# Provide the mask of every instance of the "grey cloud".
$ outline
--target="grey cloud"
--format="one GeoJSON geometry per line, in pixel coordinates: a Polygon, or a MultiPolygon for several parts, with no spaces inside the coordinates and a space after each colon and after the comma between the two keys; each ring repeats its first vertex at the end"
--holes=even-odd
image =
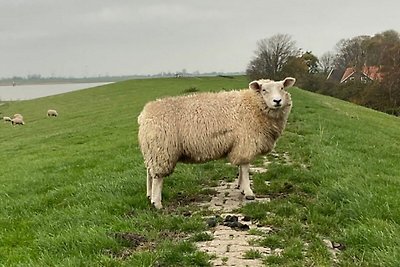
{"type": "Polygon", "coordinates": [[[371,2],[367,5],[362,0],[350,1],[339,0],[334,3],[317,0],[300,1],[296,0],[279,1],[243,0],[236,1],[220,0],[187,1],[179,0],[164,1],[160,0],[145,1],[117,0],[16,0],[10,1],[0,0],[0,77],[33,74],[69,76],[108,74],[116,75],[154,73],[162,71],[176,71],[185,68],[191,71],[244,71],[253,54],[257,40],[279,33],[289,33],[301,48],[312,51],[319,55],[326,51],[331,50],[341,38],[347,38],[362,34],[373,34],[390,29],[399,30],[400,19],[397,14],[400,4],[396,1],[371,2]]]}

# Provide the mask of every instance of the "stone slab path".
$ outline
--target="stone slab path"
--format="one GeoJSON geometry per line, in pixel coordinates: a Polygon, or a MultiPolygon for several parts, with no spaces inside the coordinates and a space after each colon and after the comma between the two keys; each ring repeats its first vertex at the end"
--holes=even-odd
{"type": "MultiPolygon", "coordinates": [[[[197,244],[200,250],[215,256],[212,262],[214,266],[239,266],[243,267],[248,266],[254,267],[263,266],[262,259],[251,259],[245,258],[246,252],[250,251],[254,252],[263,257],[269,255],[282,253],[279,249],[274,250],[256,245],[254,241],[261,238],[259,235],[250,234],[248,230],[240,230],[224,225],[218,224],[209,231],[209,235],[213,236],[213,240],[209,241],[198,242],[197,244]]],[[[265,235],[273,230],[269,227],[259,227],[254,223],[250,221],[236,211],[244,204],[250,202],[258,202],[260,201],[267,202],[271,200],[268,198],[257,198],[254,200],[245,200],[237,186],[237,181],[231,182],[222,181],[218,186],[214,188],[218,193],[214,196],[210,202],[202,203],[201,206],[206,207],[215,214],[219,215],[225,219],[228,215],[237,217],[239,223],[247,225],[249,229],[257,229],[257,233],[265,235]]],[[[250,170],[253,172],[265,171],[264,167],[250,170]]]]}
{"type": "MultiPolygon", "coordinates": [[[[198,204],[210,211],[215,215],[219,215],[221,220],[230,216],[236,216],[239,224],[247,226],[242,228],[248,230],[241,230],[237,228],[228,226],[220,222],[209,229],[208,234],[214,238],[209,241],[197,242],[197,245],[200,250],[215,256],[211,261],[214,266],[258,267],[265,266],[261,259],[271,255],[281,256],[283,249],[279,248],[273,250],[270,248],[259,246],[256,241],[267,235],[274,230],[269,227],[260,227],[255,223],[247,219],[238,212],[239,208],[250,202],[270,202],[269,198],[258,197],[254,200],[246,200],[237,187],[237,179],[233,182],[221,181],[218,187],[213,187],[218,193],[208,202],[198,204]],[[245,258],[248,251],[254,252],[261,257],[255,259],[245,258]],[[255,228],[258,231],[250,231],[255,228]],[[251,232],[256,233],[258,234],[251,234],[251,232]]],[[[323,241],[332,255],[332,259],[335,264],[339,262],[337,255],[344,245],[330,241],[326,239],[323,241]]],[[[282,164],[291,165],[292,163],[288,153],[279,154],[273,151],[271,155],[274,159],[281,162],[282,164]]],[[[250,165],[250,173],[265,173],[270,162],[265,156],[262,167],[250,165]]],[[[305,164],[303,167],[308,168],[305,164]]],[[[266,180],[266,184],[270,183],[266,180]]]]}

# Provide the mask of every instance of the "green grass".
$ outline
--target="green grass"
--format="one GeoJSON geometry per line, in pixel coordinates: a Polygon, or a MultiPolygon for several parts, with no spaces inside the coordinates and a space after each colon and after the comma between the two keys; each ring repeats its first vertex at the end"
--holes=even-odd
{"type": "MultiPolygon", "coordinates": [[[[2,140],[0,157],[0,266],[209,266],[210,256],[196,250],[193,241],[211,238],[202,234],[207,228],[205,221],[196,211],[195,201],[207,199],[214,192],[203,189],[221,179],[234,179],[237,170],[220,161],[197,165],[178,165],[174,174],[165,180],[163,195],[164,210],[156,211],[150,207],[145,194],[145,170],[137,141],[137,117],[146,102],[163,96],[184,94],[192,90],[213,91],[248,87],[245,77],[228,78],[198,78],[134,80],[35,100],[6,103],[0,107],[1,117],[18,113],[24,114],[26,125],[17,127],[1,123],[0,130],[2,140]],[[55,108],[61,115],[57,118],[46,118],[47,108],[55,108]],[[132,235],[141,241],[131,240],[132,235]]],[[[321,240],[326,238],[346,246],[338,255],[339,266],[400,266],[400,179],[399,175],[400,127],[399,119],[338,100],[293,88],[291,92],[294,104],[287,128],[276,148],[278,153],[288,152],[292,164],[283,164],[281,159],[273,159],[267,173],[254,175],[255,193],[271,196],[272,202],[249,204],[242,208],[242,212],[275,230],[262,238],[261,245],[284,249],[281,255],[264,258],[265,264],[273,266],[333,266],[332,257],[321,240]]],[[[252,252],[247,257],[259,257],[252,252]]]]}
{"type": "Polygon", "coordinates": [[[257,250],[251,249],[247,251],[244,254],[244,258],[247,259],[259,259],[263,257],[261,252],[260,252],[257,250]]]}

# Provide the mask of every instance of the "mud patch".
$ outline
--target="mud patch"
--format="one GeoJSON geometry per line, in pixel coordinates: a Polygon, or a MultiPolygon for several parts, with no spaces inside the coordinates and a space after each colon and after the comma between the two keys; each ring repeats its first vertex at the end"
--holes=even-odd
{"type": "Polygon", "coordinates": [[[114,238],[124,247],[120,250],[116,251],[109,249],[104,252],[114,258],[125,259],[129,257],[137,251],[147,250],[151,250],[155,248],[155,243],[151,242],[145,237],[141,235],[135,233],[125,232],[117,232],[110,235],[114,238]]]}
{"type": "Polygon", "coordinates": [[[187,236],[188,235],[182,232],[174,231],[172,231],[165,230],[160,232],[159,231],[158,238],[162,240],[168,239],[171,240],[182,240],[186,238],[187,236]]]}
{"type": "Polygon", "coordinates": [[[178,192],[173,198],[168,206],[168,207],[163,208],[166,210],[171,213],[177,210],[176,209],[176,208],[181,207],[186,207],[192,204],[195,204],[201,202],[207,202],[211,200],[213,196],[217,194],[218,192],[213,188],[206,188],[194,195],[193,194],[189,194],[185,192],[178,192]]]}
{"type": "Polygon", "coordinates": [[[122,241],[128,244],[129,246],[130,247],[135,248],[146,242],[148,242],[147,241],[146,237],[134,233],[124,232],[118,232],[113,235],[117,240],[122,241]]]}

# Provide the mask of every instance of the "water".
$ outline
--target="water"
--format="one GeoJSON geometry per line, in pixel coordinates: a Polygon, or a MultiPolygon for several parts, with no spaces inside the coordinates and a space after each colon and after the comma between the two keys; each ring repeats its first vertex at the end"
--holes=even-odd
{"type": "Polygon", "coordinates": [[[53,84],[31,85],[4,86],[0,86],[0,101],[5,101],[26,100],[38,98],[53,95],[74,91],[103,85],[109,83],[73,83],[71,84],[53,84]]]}

